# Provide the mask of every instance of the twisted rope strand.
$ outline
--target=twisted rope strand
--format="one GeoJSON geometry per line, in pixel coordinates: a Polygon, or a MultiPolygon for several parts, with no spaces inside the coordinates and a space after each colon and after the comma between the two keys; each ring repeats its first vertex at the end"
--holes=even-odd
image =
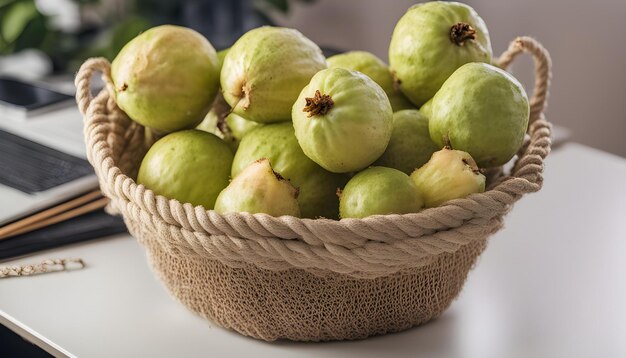
{"type": "Polygon", "coordinates": [[[530,101],[530,124],[539,118],[539,114],[542,113],[547,105],[548,92],[552,74],[551,70],[552,64],[551,58],[547,50],[538,42],[532,38],[524,36],[516,38],[510,45],[508,49],[500,56],[497,62],[500,67],[504,69],[508,68],[514,59],[524,52],[531,54],[533,56],[535,72],[535,83],[533,91],[533,95],[530,101]]]}

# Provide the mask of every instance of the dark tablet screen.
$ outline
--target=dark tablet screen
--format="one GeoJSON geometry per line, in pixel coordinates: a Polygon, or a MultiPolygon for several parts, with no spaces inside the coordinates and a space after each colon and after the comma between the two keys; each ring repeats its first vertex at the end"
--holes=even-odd
{"type": "Polygon", "coordinates": [[[85,176],[93,174],[93,169],[87,161],[28,140],[13,134],[0,130],[0,183],[29,194],[39,193],[85,176]]]}
{"type": "Polygon", "coordinates": [[[57,92],[13,79],[4,78],[0,78],[0,105],[6,105],[23,108],[28,111],[41,108],[63,101],[72,99],[74,97],[57,92]]]}

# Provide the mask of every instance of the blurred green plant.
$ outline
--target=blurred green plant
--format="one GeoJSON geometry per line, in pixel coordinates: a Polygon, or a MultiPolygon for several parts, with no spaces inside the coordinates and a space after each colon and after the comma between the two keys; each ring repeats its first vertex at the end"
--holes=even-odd
{"type": "MultiPolygon", "coordinates": [[[[93,29],[81,29],[76,32],[65,32],[52,26],[52,18],[41,13],[37,6],[35,0],[0,0],[0,55],[6,55],[30,48],[39,49],[51,58],[55,70],[76,69],[82,60],[90,56],[103,56],[112,58],[126,42],[138,33],[148,28],[150,24],[147,20],[130,16],[98,32],[93,29]]],[[[98,0],[72,0],[80,6],[98,3],[98,0]]]]}
{"type": "MultiPolygon", "coordinates": [[[[154,12],[160,12],[165,18],[176,6],[181,7],[179,2],[148,0],[128,0],[126,14],[102,14],[103,23],[98,26],[84,26],[74,32],[65,32],[54,27],[52,18],[41,13],[35,0],[0,0],[0,55],[15,53],[28,48],[36,48],[48,55],[52,61],[55,71],[74,71],[87,57],[102,56],[112,60],[122,47],[139,33],[153,26],[154,12]]],[[[253,5],[264,22],[271,24],[270,12],[286,13],[290,10],[289,2],[295,0],[252,0],[253,5]]],[[[82,8],[89,6],[93,8],[100,4],[100,0],[70,0],[82,8]]],[[[304,2],[311,2],[316,0],[297,0],[304,2]]]]}
{"type": "Polygon", "coordinates": [[[127,42],[128,42],[138,34],[152,27],[152,23],[143,17],[135,15],[131,15],[112,25],[97,36],[91,44],[77,51],[75,55],[71,57],[68,68],[73,69],[77,69],[84,60],[90,57],[103,57],[112,60],[127,42]]]}
{"type": "Polygon", "coordinates": [[[6,54],[16,52],[26,48],[34,47],[39,48],[44,45],[46,37],[50,36],[46,32],[46,18],[38,10],[33,0],[0,0],[0,54],[6,54]]]}

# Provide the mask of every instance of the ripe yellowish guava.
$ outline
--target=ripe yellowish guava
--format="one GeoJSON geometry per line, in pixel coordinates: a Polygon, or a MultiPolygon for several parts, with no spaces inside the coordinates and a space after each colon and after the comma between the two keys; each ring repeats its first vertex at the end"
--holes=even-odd
{"type": "Polygon", "coordinates": [[[265,158],[252,163],[243,170],[218,196],[215,205],[215,211],[221,214],[234,212],[265,213],[274,216],[286,215],[300,217],[300,212],[297,200],[298,190],[279,174],[273,171],[269,160],[265,158]]]}
{"type": "Polygon", "coordinates": [[[449,200],[463,198],[471,194],[484,192],[486,179],[477,166],[475,162],[469,154],[465,152],[445,147],[443,149],[434,153],[429,161],[423,166],[411,174],[411,179],[419,189],[423,197],[424,201],[426,207],[436,207],[449,200]]]}

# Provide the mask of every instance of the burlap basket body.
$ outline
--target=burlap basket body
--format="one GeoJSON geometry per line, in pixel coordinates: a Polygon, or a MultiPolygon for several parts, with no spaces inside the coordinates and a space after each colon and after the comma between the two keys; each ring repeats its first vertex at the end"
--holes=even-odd
{"type": "Polygon", "coordinates": [[[193,311],[220,325],[250,336],[266,340],[286,339],[308,341],[354,339],[403,330],[428,321],[442,313],[459,293],[470,269],[486,245],[487,238],[502,227],[503,217],[524,194],[538,191],[542,184],[543,162],[550,149],[550,126],[543,115],[550,78],[550,60],[544,48],[533,39],[524,37],[515,40],[497,63],[505,69],[517,55],[527,51],[534,57],[536,80],[532,98],[528,136],[509,174],[496,169],[490,173],[488,191],[414,214],[376,216],[363,219],[317,220],[243,213],[222,215],[157,195],[134,181],[141,159],[155,139],[151,132],[128,118],[116,105],[112,93],[109,63],[103,59],[89,59],[81,68],[76,78],[78,105],[85,118],[85,133],[88,157],[94,167],[104,194],[111,199],[109,210],[122,215],[131,233],[146,248],[151,265],[172,295],[193,311]],[[94,99],[90,92],[90,80],[95,71],[102,73],[106,86],[94,99]]]}

